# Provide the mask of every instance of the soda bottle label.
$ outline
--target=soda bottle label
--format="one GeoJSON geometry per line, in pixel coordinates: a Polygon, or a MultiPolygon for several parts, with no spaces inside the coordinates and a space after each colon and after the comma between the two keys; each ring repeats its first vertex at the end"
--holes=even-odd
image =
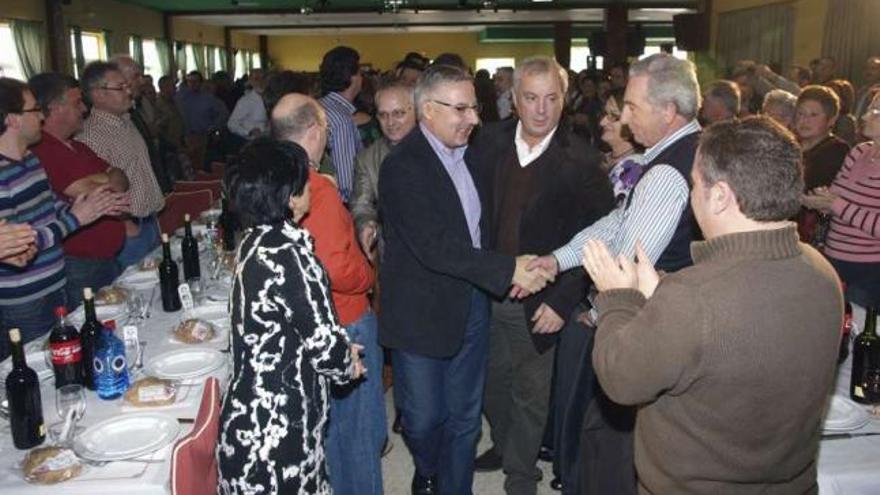
{"type": "Polygon", "coordinates": [[[50,344],[51,360],[53,365],[63,365],[80,362],[82,358],[81,342],[78,340],[59,343],[50,344]]]}

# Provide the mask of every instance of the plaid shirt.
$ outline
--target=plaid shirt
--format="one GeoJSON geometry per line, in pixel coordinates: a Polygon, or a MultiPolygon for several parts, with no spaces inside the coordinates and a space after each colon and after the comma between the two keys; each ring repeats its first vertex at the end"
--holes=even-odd
{"type": "Polygon", "coordinates": [[[83,131],[77,138],[112,166],[121,169],[126,175],[129,181],[129,189],[132,215],[136,217],[146,217],[158,212],[164,207],[164,197],[152,169],[148,150],[145,142],[130,118],[128,113],[118,116],[93,108],[83,127],[83,131]]]}

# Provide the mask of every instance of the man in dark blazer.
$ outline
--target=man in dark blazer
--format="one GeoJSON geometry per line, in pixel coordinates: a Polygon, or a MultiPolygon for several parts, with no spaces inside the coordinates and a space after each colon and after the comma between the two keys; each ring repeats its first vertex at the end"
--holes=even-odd
{"type": "MultiPolygon", "coordinates": [[[[609,180],[601,166],[601,154],[560,122],[567,86],[567,72],[551,58],[540,56],[521,61],[514,74],[513,96],[519,118],[481,130],[474,147],[480,155],[495,159],[479,160],[481,180],[492,185],[484,197],[485,212],[491,216],[488,248],[513,256],[523,253],[547,252],[608,213],[613,208],[613,195],[609,180]]],[[[493,448],[480,457],[477,468],[504,467],[506,494],[534,495],[536,491],[535,466],[548,414],[555,346],[560,331],[587,331],[576,327],[575,308],[585,299],[588,280],[584,272],[573,270],[564,274],[545,290],[521,300],[502,299],[492,302],[489,362],[484,407],[492,429],[493,448]]]]}
{"type": "Polygon", "coordinates": [[[487,215],[483,214],[479,190],[485,187],[472,177],[473,156],[466,154],[469,135],[478,121],[478,107],[471,76],[459,68],[440,65],[427,69],[414,89],[419,126],[396,146],[381,165],[379,181],[379,205],[384,227],[385,251],[380,273],[381,290],[380,342],[392,351],[394,384],[406,439],[416,467],[411,490],[415,494],[470,495],[475,447],[481,425],[480,417],[488,351],[489,304],[487,294],[503,298],[513,284],[523,283],[536,291],[542,289],[548,280],[543,271],[528,272],[524,268],[533,257],[505,255],[482,249],[488,237],[487,215]]]}

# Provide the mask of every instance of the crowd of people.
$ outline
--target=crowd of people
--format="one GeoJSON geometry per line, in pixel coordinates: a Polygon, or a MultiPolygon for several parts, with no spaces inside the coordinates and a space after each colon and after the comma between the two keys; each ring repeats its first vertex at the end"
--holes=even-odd
{"type": "Polygon", "coordinates": [[[511,67],[473,73],[458,54],[408,54],[388,73],[363,68],[358,51],[341,45],[325,53],[318,73],[254,70],[238,85],[221,72],[206,79],[199,72],[152,81],[128,55],[86,65],[79,81],[60,73],[40,73],[28,81],[0,80],[0,327],[19,327],[26,342],[49,332],[57,306],[77,307],[83,288],[109,286],[122,270],[149,255],[159,244],[158,215],[175,183],[224,160],[224,190],[242,228],[230,293],[232,375],[222,405],[217,453],[220,493],[381,494],[383,489],[381,458],[388,445],[382,369],[391,364],[396,415],[393,431],[402,434],[413,460],[412,494],[471,494],[475,471],[503,470],[507,494],[535,494],[541,474],[536,462],[553,458],[554,487],[570,494],[815,492],[819,426],[824,400],[832,387],[844,298],[867,307],[880,303],[880,173],[880,56],[868,59],[860,88],[836,76],[832,58],[780,74],[754,61],[738,62],[727,78],[700,87],[693,63],[663,54],[574,75],[551,58],[535,55],[511,67]],[[489,421],[492,448],[476,453],[483,414],[489,421]]]}

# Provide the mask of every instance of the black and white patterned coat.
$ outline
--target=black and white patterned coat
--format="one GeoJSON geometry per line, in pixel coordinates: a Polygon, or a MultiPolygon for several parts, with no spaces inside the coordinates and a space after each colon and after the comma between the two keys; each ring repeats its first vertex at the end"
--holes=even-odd
{"type": "Polygon", "coordinates": [[[335,314],[325,271],[314,254],[312,241],[306,231],[290,223],[254,227],[246,233],[239,248],[231,295],[231,343],[233,370],[221,410],[218,452],[219,494],[331,494],[325,466],[324,437],[328,411],[329,380],[342,385],[350,380],[349,341],[335,314]]]}

